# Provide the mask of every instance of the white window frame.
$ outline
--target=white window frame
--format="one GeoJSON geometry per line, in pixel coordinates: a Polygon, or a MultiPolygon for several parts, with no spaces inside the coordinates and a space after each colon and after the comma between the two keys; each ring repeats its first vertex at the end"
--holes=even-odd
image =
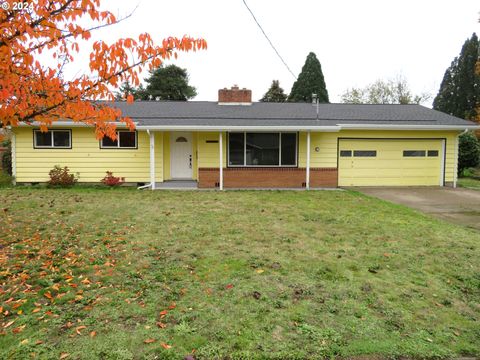
{"type": "Polygon", "coordinates": [[[299,137],[298,132],[286,132],[264,131],[248,131],[244,132],[240,131],[233,131],[228,133],[227,150],[227,167],[238,168],[264,168],[268,167],[273,168],[294,168],[298,167],[298,143],[299,137]],[[279,165],[246,165],[246,133],[270,133],[279,134],[279,165]],[[230,133],[243,133],[244,137],[244,161],[243,165],[230,165],[230,153],[229,149],[230,143],[230,133]],[[295,148],[295,165],[281,165],[282,138],[281,134],[295,134],[295,141],[296,139],[295,148]]]}
{"type": "Polygon", "coordinates": [[[138,149],[138,136],[137,131],[133,131],[134,132],[135,136],[135,146],[131,147],[120,146],[120,136],[119,134],[123,132],[127,133],[131,133],[132,131],[126,130],[116,130],[117,136],[117,145],[115,146],[104,146],[103,143],[103,139],[100,140],[100,148],[103,149],[138,149]]]}
{"type": "Polygon", "coordinates": [[[51,129],[46,132],[51,134],[51,145],[49,146],[41,145],[37,145],[37,139],[36,134],[39,133],[43,133],[38,129],[34,129],[33,134],[33,139],[34,149],[72,149],[72,131],[69,129],[51,129]],[[67,146],[55,146],[54,143],[54,133],[56,132],[68,132],[69,136],[69,145],[67,146]]]}

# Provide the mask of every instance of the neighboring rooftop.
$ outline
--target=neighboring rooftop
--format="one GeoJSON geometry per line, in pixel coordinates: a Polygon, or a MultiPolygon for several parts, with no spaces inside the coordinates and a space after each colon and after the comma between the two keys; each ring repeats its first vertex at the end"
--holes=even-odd
{"type": "Polygon", "coordinates": [[[172,101],[137,101],[131,104],[124,102],[116,102],[111,105],[122,110],[123,115],[131,117],[139,126],[166,126],[170,125],[197,126],[330,126],[346,124],[409,125],[470,126],[478,124],[418,105],[369,105],[347,104],[318,104],[318,118],[317,120],[316,106],[309,103],[268,103],[260,102],[245,104],[221,104],[217,102],[197,101],[186,102],[172,101]]]}

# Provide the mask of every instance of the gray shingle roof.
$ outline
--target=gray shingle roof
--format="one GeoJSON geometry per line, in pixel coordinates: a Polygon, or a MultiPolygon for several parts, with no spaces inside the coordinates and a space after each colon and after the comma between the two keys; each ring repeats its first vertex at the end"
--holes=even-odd
{"type": "Polygon", "coordinates": [[[308,103],[253,103],[249,105],[220,105],[216,102],[193,101],[189,102],[161,101],[138,101],[132,104],[128,104],[124,102],[116,102],[112,105],[121,109],[123,114],[130,117],[141,126],[166,126],[173,125],[196,126],[330,126],[346,124],[395,125],[434,125],[471,126],[477,124],[447,114],[418,105],[368,105],[346,104],[320,104],[318,120],[316,114],[316,107],[308,103]]]}

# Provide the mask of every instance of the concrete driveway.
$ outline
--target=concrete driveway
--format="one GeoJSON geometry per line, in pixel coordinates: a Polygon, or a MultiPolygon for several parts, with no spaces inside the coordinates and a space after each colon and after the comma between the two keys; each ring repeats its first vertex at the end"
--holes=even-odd
{"type": "Polygon", "coordinates": [[[480,230],[480,191],[461,188],[421,187],[407,187],[403,188],[393,187],[370,187],[368,188],[354,188],[356,191],[388,201],[408,206],[434,216],[454,223],[468,226],[480,230]]]}

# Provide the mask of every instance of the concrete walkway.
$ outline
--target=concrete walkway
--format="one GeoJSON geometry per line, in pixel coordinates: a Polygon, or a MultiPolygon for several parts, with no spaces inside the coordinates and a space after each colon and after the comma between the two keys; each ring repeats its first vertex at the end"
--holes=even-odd
{"type": "Polygon", "coordinates": [[[352,188],[352,189],[368,195],[392,202],[408,206],[434,216],[454,223],[463,225],[480,230],[480,191],[461,188],[454,189],[450,188],[432,187],[363,187],[361,188],[352,188]]]}

